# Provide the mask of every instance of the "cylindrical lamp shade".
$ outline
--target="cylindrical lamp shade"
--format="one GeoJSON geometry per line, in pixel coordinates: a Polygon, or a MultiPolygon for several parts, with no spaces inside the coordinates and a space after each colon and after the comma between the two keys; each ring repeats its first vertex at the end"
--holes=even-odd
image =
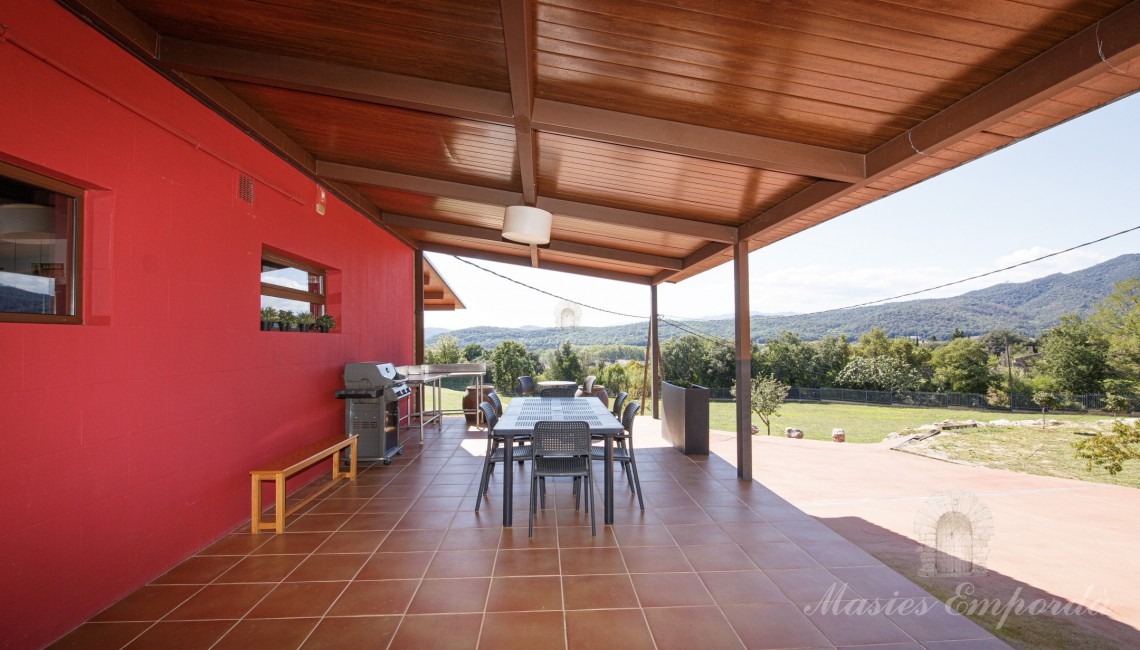
{"type": "Polygon", "coordinates": [[[508,206],[505,210],[505,215],[502,236],[507,239],[521,243],[543,245],[549,243],[552,223],[552,214],[545,210],[528,206],[508,206]]]}
{"type": "Polygon", "coordinates": [[[47,244],[55,242],[59,238],[55,232],[55,212],[53,207],[33,204],[6,204],[0,206],[0,241],[5,241],[26,244],[47,244]]]}

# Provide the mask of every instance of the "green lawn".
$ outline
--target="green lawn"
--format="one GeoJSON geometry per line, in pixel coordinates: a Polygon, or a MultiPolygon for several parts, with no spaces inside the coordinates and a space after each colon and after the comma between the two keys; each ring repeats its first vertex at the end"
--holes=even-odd
{"type": "MultiPolygon", "coordinates": [[[[987,411],[878,406],[842,403],[785,403],[780,410],[780,415],[772,419],[772,435],[782,435],[786,426],[803,430],[805,439],[830,440],[832,428],[844,428],[847,442],[864,443],[876,443],[882,441],[889,433],[949,419],[987,421],[1005,418],[1022,420],[1032,418],[1033,414],[1023,413],[1011,414],[998,411],[987,411]]],[[[713,402],[710,407],[710,425],[712,429],[731,432],[736,430],[735,404],[731,402],[713,402]]],[[[1061,418],[1067,421],[1090,422],[1101,419],[1105,416],[1065,414],[1061,418]]],[[[765,435],[766,431],[758,416],[752,415],[752,422],[760,428],[760,435],[765,435]]]]}

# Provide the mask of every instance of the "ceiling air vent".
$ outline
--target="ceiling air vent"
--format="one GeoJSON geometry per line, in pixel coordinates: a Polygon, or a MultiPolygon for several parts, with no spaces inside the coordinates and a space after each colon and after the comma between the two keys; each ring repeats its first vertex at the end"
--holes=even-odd
{"type": "Polygon", "coordinates": [[[238,175],[238,182],[237,193],[239,198],[243,201],[252,205],[254,202],[254,187],[253,178],[243,173],[238,175]]]}

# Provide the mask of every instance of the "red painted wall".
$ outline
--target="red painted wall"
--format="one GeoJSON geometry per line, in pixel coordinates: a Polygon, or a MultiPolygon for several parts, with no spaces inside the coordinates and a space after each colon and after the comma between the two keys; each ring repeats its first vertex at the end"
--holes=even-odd
{"type": "Polygon", "coordinates": [[[324,216],[315,213],[317,185],[49,0],[3,3],[0,20],[0,157],[32,162],[93,189],[86,206],[84,326],[0,324],[0,646],[43,646],[249,518],[249,469],[306,442],[343,430],[343,403],[333,398],[344,362],[366,360],[412,361],[412,252],[333,197],[324,216]],[[332,268],[330,298],[340,327],[330,335],[258,331],[260,251],[265,244],[332,268]],[[256,178],[253,207],[235,198],[239,170],[256,178]]]}

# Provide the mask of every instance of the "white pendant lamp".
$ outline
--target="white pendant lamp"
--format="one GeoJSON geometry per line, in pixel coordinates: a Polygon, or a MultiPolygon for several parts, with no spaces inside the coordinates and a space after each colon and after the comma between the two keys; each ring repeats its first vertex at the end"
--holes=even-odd
{"type": "Polygon", "coordinates": [[[55,232],[55,211],[53,207],[33,204],[14,204],[0,205],[0,241],[12,242],[22,244],[47,244],[54,243],[58,238],[55,232]]]}
{"type": "Polygon", "coordinates": [[[550,242],[552,219],[552,214],[545,210],[529,206],[508,206],[505,210],[504,222],[502,236],[506,239],[527,244],[545,245],[550,242]]]}

